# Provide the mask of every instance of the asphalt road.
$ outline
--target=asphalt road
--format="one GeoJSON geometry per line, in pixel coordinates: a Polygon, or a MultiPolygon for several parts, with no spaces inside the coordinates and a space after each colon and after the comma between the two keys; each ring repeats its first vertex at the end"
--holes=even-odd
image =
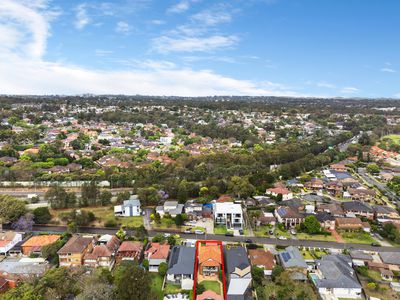
{"type": "Polygon", "coordinates": [[[359,168],[358,170],[358,174],[369,184],[373,186],[375,185],[380,191],[385,193],[385,194],[390,200],[395,201],[399,201],[399,197],[384,184],[381,183],[372,176],[371,176],[366,172],[365,168],[359,168]]]}
{"type": "MultiPolygon", "coordinates": [[[[364,244],[342,243],[321,241],[303,240],[295,240],[291,239],[285,240],[280,240],[275,238],[257,237],[236,236],[232,237],[223,235],[209,234],[200,235],[192,234],[183,234],[183,233],[165,230],[152,230],[147,232],[151,238],[152,237],[161,233],[169,233],[173,234],[178,233],[183,238],[187,239],[210,240],[220,240],[226,242],[244,242],[249,238],[253,243],[264,244],[269,244],[283,246],[292,246],[315,247],[323,248],[364,250],[386,252],[400,252],[400,248],[392,247],[378,247],[364,244]]],[[[84,227],[80,227],[79,230],[81,233],[100,234],[115,234],[118,230],[118,228],[106,228],[84,227]]],[[[59,233],[67,231],[65,226],[47,226],[35,225],[32,231],[39,232],[46,232],[59,233]]],[[[2,228],[6,228],[5,224],[2,228]]]]}

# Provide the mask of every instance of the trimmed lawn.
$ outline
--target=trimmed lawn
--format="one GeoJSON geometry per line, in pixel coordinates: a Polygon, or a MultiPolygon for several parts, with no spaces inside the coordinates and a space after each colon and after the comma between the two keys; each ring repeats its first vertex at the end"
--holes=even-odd
{"type": "Polygon", "coordinates": [[[311,255],[311,254],[309,250],[302,250],[300,251],[302,255],[305,260],[310,260],[315,258],[311,255]]]}
{"type": "Polygon", "coordinates": [[[206,290],[210,290],[215,292],[216,293],[220,295],[221,293],[220,285],[219,282],[215,281],[208,280],[206,281],[202,281],[201,283],[205,288],[206,290]]]}
{"type": "Polygon", "coordinates": [[[297,238],[301,240],[309,240],[326,241],[336,241],[334,237],[332,235],[328,235],[326,236],[322,234],[318,234],[312,235],[305,233],[297,233],[297,238]]]}
{"type": "Polygon", "coordinates": [[[220,234],[222,235],[228,233],[228,229],[227,231],[226,226],[222,225],[218,225],[214,226],[214,234],[220,234]]]}
{"type": "MultiPolygon", "coordinates": [[[[117,224],[117,227],[123,226],[138,227],[143,225],[143,216],[131,217],[115,217],[114,214],[113,206],[97,206],[95,207],[88,207],[80,208],[82,211],[93,212],[96,218],[97,219],[88,226],[92,226],[103,227],[108,220],[115,220],[117,224]]],[[[66,209],[52,210],[50,211],[53,217],[52,223],[53,222],[60,224],[66,224],[61,220],[61,216],[65,214],[69,213],[74,209],[70,208],[71,209],[66,209]]]]}
{"type": "Polygon", "coordinates": [[[153,292],[156,297],[157,295],[157,299],[159,300],[163,299],[164,294],[162,290],[162,287],[163,279],[159,274],[153,273],[149,273],[151,278],[151,289],[153,292]]]}
{"type": "Polygon", "coordinates": [[[376,241],[369,233],[365,232],[339,232],[339,233],[346,242],[351,243],[366,244],[370,244],[376,242],[376,241]]]}

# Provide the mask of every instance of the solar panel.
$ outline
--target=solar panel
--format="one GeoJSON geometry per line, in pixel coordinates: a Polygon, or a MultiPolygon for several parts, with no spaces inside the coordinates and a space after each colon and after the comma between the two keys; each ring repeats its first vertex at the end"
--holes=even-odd
{"type": "Polygon", "coordinates": [[[284,252],[281,254],[284,261],[287,262],[289,261],[291,257],[290,256],[287,252],[284,252]]]}

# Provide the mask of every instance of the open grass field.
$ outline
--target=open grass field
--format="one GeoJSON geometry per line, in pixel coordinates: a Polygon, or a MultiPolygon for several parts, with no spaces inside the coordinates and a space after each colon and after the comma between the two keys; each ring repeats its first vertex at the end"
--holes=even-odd
{"type": "MultiPolygon", "coordinates": [[[[143,217],[140,216],[136,217],[115,217],[114,214],[113,206],[106,206],[102,207],[89,207],[81,208],[81,210],[89,212],[93,212],[96,218],[96,220],[89,225],[92,226],[99,226],[97,227],[105,226],[106,222],[110,220],[115,220],[117,227],[122,226],[138,227],[143,224],[143,217]]],[[[70,208],[72,209],[68,209],[50,210],[53,217],[52,223],[62,224],[66,223],[62,220],[62,216],[71,212],[74,209],[70,208]]]]}
{"type": "Polygon", "coordinates": [[[392,134],[391,135],[387,135],[383,137],[382,136],[382,140],[387,139],[389,139],[393,141],[393,143],[398,144],[400,144],[400,135],[392,134]]]}
{"type": "Polygon", "coordinates": [[[361,232],[355,231],[357,232],[339,232],[339,233],[344,240],[349,243],[368,244],[374,243],[377,242],[374,238],[372,238],[370,234],[366,232],[361,232]]]}
{"type": "Polygon", "coordinates": [[[328,235],[326,236],[322,234],[315,234],[311,235],[306,233],[297,233],[297,238],[303,240],[308,240],[325,241],[331,241],[335,242],[336,241],[334,237],[332,235],[328,235]]]}

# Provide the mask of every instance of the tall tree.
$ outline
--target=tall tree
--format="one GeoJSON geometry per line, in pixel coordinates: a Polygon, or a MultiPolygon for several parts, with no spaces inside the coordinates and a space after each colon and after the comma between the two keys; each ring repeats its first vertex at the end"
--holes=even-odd
{"type": "Polygon", "coordinates": [[[116,300],[129,300],[133,299],[142,300],[146,300],[151,298],[150,295],[151,294],[150,287],[150,281],[149,274],[139,266],[134,264],[125,264],[118,266],[115,272],[114,284],[116,296],[116,300]]]}

